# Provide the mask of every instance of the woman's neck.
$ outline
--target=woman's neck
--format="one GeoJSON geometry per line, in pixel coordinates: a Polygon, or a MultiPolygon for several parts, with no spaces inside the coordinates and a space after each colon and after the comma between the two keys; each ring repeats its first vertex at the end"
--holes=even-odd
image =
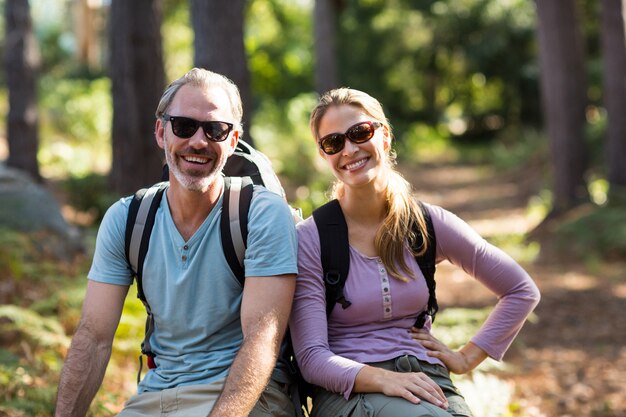
{"type": "Polygon", "coordinates": [[[372,225],[379,225],[385,217],[387,210],[387,203],[386,188],[382,188],[376,187],[372,184],[365,187],[354,188],[348,187],[344,187],[343,194],[339,199],[342,210],[347,219],[357,222],[363,225],[371,224],[372,225]]]}

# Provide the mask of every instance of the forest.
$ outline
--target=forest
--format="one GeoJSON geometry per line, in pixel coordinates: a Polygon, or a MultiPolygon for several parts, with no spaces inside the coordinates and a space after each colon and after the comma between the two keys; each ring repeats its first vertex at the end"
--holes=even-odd
{"type": "MultiPolygon", "coordinates": [[[[99,223],[110,204],[160,180],[164,154],[154,141],[154,111],[165,86],[195,66],[225,74],[240,87],[244,109],[244,139],[269,157],[292,206],[301,208],[305,216],[328,200],[332,176],[320,157],[307,123],[320,93],[342,85],[362,90],[381,100],[392,126],[399,168],[421,200],[437,204],[461,216],[486,239],[506,251],[525,267],[542,291],[542,300],[502,362],[488,360],[472,373],[454,378],[477,417],[626,417],[626,283],[626,0],[135,0],[0,0],[4,16],[1,20],[0,118],[0,417],[52,416],[61,367],[78,322],[99,223]]],[[[137,387],[138,358],[146,312],[130,288],[105,379],[88,415],[114,416],[137,387]]],[[[452,348],[460,347],[477,330],[493,304],[493,295],[445,263],[436,269],[441,311],[433,331],[452,348]]]]}

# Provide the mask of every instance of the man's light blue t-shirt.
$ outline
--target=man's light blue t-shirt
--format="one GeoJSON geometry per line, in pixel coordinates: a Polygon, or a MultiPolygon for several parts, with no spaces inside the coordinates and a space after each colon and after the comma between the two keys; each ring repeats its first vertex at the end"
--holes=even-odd
{"type": "MultiPolygon", "coordinates": [[[[186,243],[174,225],[165,195],[158,210],[143,268],[143,288],[155,320],[155,330],[150,340],[157,368],[149,371],[139,385],[138,392],[157,391],[181,385],[208,383],[226,376],[243,340],[240,317],[242,287],[232,273],[224,256],[221,244],[220,223],[223,195],[193,236],[186,243]]],[[[244,263],[246,277],[261,277],[297,273],[297,243],[294,222],[289,208],[282,198],[256,185],[248,217],[248,235],[244,263]]],[[[132,285],[132,279],[124,250],[125,229],[130,196],[114,204],[107,212],[99,229],[93,263],[87,278],[95,281],[120,285],[132,285]]]]}

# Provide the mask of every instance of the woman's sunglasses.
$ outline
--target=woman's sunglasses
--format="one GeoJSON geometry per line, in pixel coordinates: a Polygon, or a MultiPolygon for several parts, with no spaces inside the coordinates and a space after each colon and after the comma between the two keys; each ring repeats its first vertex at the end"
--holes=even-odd
{"type": "Polygon", "coordinates": [[[346,139],[347,139],[354,143],[359,144],[365,143],[373,137],[375,130],[382,126],[382,124],[378,122],[364,121],[351,126],[345,133],[333,133],[322,137],[319,141],[319,147],[326,155],[333,155],[339,152],[344,148],[346,139]]]}
{"type": "Polygon", "coordinates": [[[199,127],[202,127],[205,137],[209,140],[215,142],[220,142],[226,139],[233,128],[233,124],[231,123],[219,121],[200,121],[190,118],[178,116],[172,116],[164,113],[163,119],[171,122],[172,130],[175,135],[180,138],[185,139],[191,138],[195,134],[199,127]]]}

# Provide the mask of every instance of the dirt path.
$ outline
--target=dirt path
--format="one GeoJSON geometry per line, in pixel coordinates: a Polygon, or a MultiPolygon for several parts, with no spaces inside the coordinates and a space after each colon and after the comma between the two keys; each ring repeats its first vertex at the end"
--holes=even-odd
{"type": "MultiPolygon", "coordinates": [[[[535,312],[536,319],[526,324],[512,347],[506,355],[507,371],[498,371],[498,377],[514,386],[513,402],[519,405],[521,409],[512,412],[511,416],[538,417],[626,417],[626,280],[624,276],[626,262],[594,265],[591,269],[575,258],[567,262],[542,259],[540,263],[524,264],[542,292],[542,300],[535,312]]],[[[497,239],[503,235],[519,235],[531,230],[539,219],[528,218],[527,209],[529,199],[539,191],[538,170],[531,168],[516,172],[501,173],[482,166],[440,164],[416,166],[400,165],[400,170],[415,187],[421,199],[437,204],[457,214],[488,239],[497,239]]],[[[473,307],[494,305],[494,297],[460,271],[448,265],[442,265],[438,270],[438,295],[442,305],[473,307]]]]}

